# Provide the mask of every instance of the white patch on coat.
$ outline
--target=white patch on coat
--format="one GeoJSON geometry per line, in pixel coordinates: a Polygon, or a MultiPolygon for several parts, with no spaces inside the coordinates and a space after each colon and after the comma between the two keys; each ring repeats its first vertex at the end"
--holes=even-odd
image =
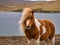
{"type": "Polygon", "coordinates": [[[46,29],[43,25],[43,33],[42,34],[46,33],[46,29]]]}
{"type": "Polygon", "coordinates": [[[46,34],[46,29],[43,25],[43,31],[41,35],[42,36],[45,32],[46,34]]]}
{"type": "Polygon", "coordinates": [[[39,31],[40,31],[40,25],[41,25],[39,21],[35,18],[35,23],[39,31]]]}

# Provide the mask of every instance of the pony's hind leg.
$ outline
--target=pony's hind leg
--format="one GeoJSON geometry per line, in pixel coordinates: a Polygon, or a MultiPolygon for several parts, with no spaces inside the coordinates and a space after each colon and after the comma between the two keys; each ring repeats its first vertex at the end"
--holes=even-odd
{"type": "Polygon", "coordinates": [[[46,40],[46,44],[49,45],[54,45],[55,43],[55,36],[54,38],[50,40],[46,40]]]}
{"type": "Polygon", "coordinates": [[[45,45],[51,45],[49,43],[49,39],[46,39],[45,41],[45,45]]]}
{"type": "Polygon", "coordinates": [[[55,45],[55,38],[54,36],[52,40],[50,40],[51,45],[55,45]]]}

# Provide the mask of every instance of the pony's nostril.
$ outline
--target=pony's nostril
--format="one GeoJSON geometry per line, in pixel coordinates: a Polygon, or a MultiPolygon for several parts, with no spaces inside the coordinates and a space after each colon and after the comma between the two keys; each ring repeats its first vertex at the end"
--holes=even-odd
{"type": "Polygon", "coordinates": [[[27,26],[28,29],[30,26],[27,26]]]}
{"type": "Polygon", "coordinates": [[[25,28],[30,30],[32,28],[29,26],[25,26],[27,27],[25,28]]]}
{"type": "Polygon", "coordinates": [[[30,26],[26,26],[26,29],[31,30],[31,27],[30,26]]]}

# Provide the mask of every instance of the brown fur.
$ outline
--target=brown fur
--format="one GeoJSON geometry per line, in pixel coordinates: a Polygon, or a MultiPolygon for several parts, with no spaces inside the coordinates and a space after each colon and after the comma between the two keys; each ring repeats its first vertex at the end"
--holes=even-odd
{"type": "Polygon", "coordinates": [[[34,40],[38,39],[39,35],[39,33],[36,26],[34,26],[33,25],[32,30],[25,30],[26,37],[29,39],[36,39],[34,40]]]}

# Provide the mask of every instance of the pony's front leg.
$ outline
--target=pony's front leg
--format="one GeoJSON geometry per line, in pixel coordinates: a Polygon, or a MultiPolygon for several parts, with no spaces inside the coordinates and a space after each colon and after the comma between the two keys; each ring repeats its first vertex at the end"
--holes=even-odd
{"type": "Polygon", "coordinates": [[[27,36],[25,36],[26,42],[27,40],[27,45],[31,45],[31,38],[30,38],[27,36]]]}
{"type": "Polygon", "coordinates": [[[40,40],[38,39],[36,40],[35,41],[35,45],[40,45],[40,40]]]}
{"type": "Polygon", "coordinates": [[[40,34],[38,38],[38,39],[35,40],[35,44],[38,45],[40,45],[40,34]]]}
{"type": "Polygon", "coordinates": [[[31,40],[26,37],[27,45],[31,45],[31,40]]]}
{"type": "Polygon", "coordinates": [[[31,45],[31,41],[29,40],[27,40],[28,44],[29,45],[31,45]]]}

